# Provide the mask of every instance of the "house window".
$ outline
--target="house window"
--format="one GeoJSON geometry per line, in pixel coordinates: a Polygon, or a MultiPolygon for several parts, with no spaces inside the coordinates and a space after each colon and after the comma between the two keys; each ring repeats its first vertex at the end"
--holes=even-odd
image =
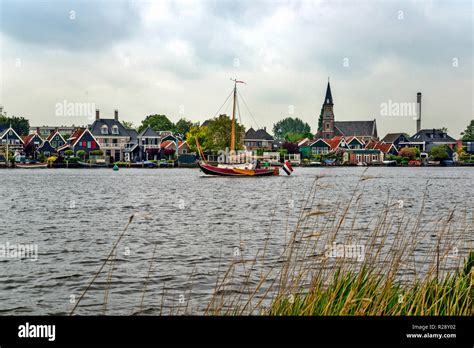
{"type": "Polygon", "coordinates": [[[82,142],[82,147],[86,148],[87,144],[87,142],[85,141],[82,142]]]}
{"type": "Polygon", "coordinates": [[[182,149],[182,154],[187,154],[187,149],[182,149]]]}
{"type": "Polygon", "coordinates": [[[356,157],[356,162],[361,162],[361,155],[357,154],[356,157]]]}
{"type": "Polygon", "coordinates": [[[112,134],[119,134],[118,126],[114,125],[112,128],[112,134]]]}
{"type": "Polygon", "coordinates": [[[89,148],[93,147],[91,145],[91,141],[88,141],[87,144],[87,148],[91,149],[89,148]]]}
{"type": "Polygon", "coordinates": [[[92,149],[95,149],[96,147],[96,143],[94,140],[92,143],[92,149]]]}
{"type": "Polygon", "coordinates": [[[329,130],[330,129],[330,125],[328,122],[326,125],[326,129],[329,130]]]}
{"type": "Polygon", "coordinates": [[[378,158],[376,154],[373,154],[372,157],[372,161],[377,161],[378,158]]]}
{"type": "Polygon", "coordinates": [[[101,134],[108,134],[108,127],[106,125],[102,125],[104,126],[101,126],[101,134]]]}

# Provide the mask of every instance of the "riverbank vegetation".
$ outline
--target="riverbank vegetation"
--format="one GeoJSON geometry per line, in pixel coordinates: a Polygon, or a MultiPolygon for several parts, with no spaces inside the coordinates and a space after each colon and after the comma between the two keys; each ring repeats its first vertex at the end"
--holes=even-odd
{"type": "Polygon", "coordinates": [[[320,206],[317,192],[324,184],[317,178],[306,199],[300,213],[296,227],[280,257],[265,260],[271,233],[265,245],[255,258],[234,260],[217,285],[213,299],[208,307],[207,314],[218,315],[375,315],[457,315],[466,316],[474,314],[474,255],[472,245],[465,242],[472,231],[472,212],[452,209],[437,221],[427,221],[423,214],[427,202],[428,184],[417,216],[406,215],[403,201],[387,197],[382,204],[379,216],[362,227],[356,221],[364,197],[365,183],[375,179],[369,176],[362,176],[350,201],[341,205],[337,211],[330,211],[320,206]],[[269,271],[258,270],[261,265],[266,265],[269,271]],[[251,279],[259,279],[252,288],[251,279]]]}

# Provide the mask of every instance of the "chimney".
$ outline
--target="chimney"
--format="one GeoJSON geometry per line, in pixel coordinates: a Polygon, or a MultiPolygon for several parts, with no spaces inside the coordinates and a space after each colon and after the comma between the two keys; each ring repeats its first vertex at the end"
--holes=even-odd
{"type": "Polygon", "coordinates": [[[99,109],[96,109],[96,115],[95,119],[98,120],[100,119],[100,113],[99,109]]]}
{"type": "Polygon", "coordinates": [[[4,106],[0,105],[0,116],[3,115],[3,107],[4,106]]]}
{"type": "Polygon", "coordinates": [[[114,117],[115,121],[118,121],[118,111],[116,108],[114,112],[114,117]]]}
{"type": "Polygon", "coordinates": [[[421,129],[421,104],[422,94],[423,93],[419,92],[417,94],[418,117],[417,116],[416,127],[416,132],[418,133],[421,129]]]}
{"type": "Polygon", "coordinates": [[[39,134],[40,134],[40,127],[36,127],[36,133],[39,134]]]}

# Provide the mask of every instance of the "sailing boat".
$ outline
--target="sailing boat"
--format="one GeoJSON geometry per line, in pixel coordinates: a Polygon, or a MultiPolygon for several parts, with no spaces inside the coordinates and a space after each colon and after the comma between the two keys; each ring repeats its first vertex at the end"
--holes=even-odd
{"type": "MultiPolygon", "coordinates": [[[[252,163],[233,163],[213,165],[209,164],[205,159],[205,157],[197,138],[196,142],[201,160],[198,163],[199,168],[206,174],[210,175],[229,176],[279,176],[279,167],[271,167],[259,168],[259,160],[252,163]]],[[[233,104],[231,136],[230,153],[235,155],[235,117],[237,98],[237,83],[243,83],[243,81],[239,81],[235,79],[231,80],[234,81],[233,100],[233,104]]]]}

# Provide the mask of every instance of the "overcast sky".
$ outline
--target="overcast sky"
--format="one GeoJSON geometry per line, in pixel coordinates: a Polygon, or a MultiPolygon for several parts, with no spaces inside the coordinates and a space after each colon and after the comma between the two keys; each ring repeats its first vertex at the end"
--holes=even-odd
{"type": "Polygon", "coordinates": [[[422,128],[447,127],[451,136],[458,137],[473,116],[473,6],[471,1],[262,1],[160,1],[155,3],[140,1],[41,1],[37,2],[0,0],[1,91],[0,102],[9,115],[25,116],[32,125],[82,125],[90,122],[85,115],[65,116],[56,114],[57,103],[69,102],[94,104],[104,117],[113,117],[113,110],[118,109],[120,118],[138,125],[147,114],[164,113],[174,122],[183,117],[193,121],[202,121],[215,115],[233,87],[230,78],[235,77],[248,83],[238,87],[250,111],[241,103],[241,119],[245,126],[272,128],[273,124],[286,116],[298,117],[309,123],[314,133],[329,77],[331,82],[336,120],[368,120],[376,118],[380,136],[390,132],[404,131],[412,135],[416,127],[412,116],[381,116],[381,104],[416,102],[416,92],[423,92],[422,128]]]}

